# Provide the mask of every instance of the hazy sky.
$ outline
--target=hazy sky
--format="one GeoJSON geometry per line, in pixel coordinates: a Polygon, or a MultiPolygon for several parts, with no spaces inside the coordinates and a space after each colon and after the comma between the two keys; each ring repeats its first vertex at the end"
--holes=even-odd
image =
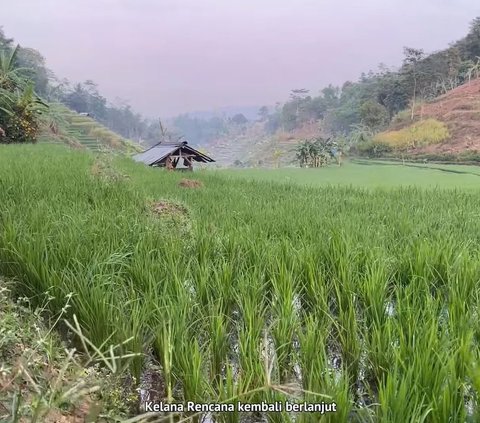
{"type": "Polygon", "coordinates": [[[315,94],[328,83],[341,84],[346,80],[356,80],[361,72],[374,68],[381,62],[395,66],[401,63],[403,46],[422,47],[428,52],[443,48],[451,42],[465,35],[470,21],[480,14],[479,0],[1,0],[0,23],[7,35],[15,38],[21,45],[35,48],[45,56],[48,65],[58,77],[66,77],[73,81],[92,79],[98,83],[101,92],[111,100],[117,97],[129,100],[133,107],[147,115],[168,117],[176,113],[236,105],[244,106],[270,104],[285,100],[292,88],[308,88],[315,94]]]}

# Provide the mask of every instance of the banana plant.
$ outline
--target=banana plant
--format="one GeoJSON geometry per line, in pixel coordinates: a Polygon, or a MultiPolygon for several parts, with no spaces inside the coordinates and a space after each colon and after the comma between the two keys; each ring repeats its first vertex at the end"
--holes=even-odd
{"type": "Polygon", "coordinates": [[[21,67],[17,67],[16,64],[18,53],[20,48],[18,45],[12,50],[4,50],[0,51],[0,88],[10,91],[13,91],[21,89],[25,86],[27,82],[23,74],[28,69],[21,67]]]}

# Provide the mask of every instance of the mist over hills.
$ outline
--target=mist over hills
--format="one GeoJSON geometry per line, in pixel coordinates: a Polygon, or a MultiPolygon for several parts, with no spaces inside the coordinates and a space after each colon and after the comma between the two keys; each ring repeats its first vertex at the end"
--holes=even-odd
{"type": "MultiPolygon", "coordinates": [[[[192,118],[205,119],[210,119],[215,117],[230,118],[237,114],[242,114],[250,121],[258,119],[258,111],[264,105],[259,105],[255,106],[227,106],[219,108],[208,110],[209,109],[191,112],[183,113],[184,115],[188,115],[192,118]]],[[[172,116],[167,120],[172,120],[173,118],[172,116]]],[[[271,105],[268,109],[272,109],[271,105]]]]}

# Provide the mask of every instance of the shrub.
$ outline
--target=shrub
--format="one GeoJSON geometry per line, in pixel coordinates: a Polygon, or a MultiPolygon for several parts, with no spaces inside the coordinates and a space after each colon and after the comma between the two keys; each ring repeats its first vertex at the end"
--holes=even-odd
{"type": "Polygon", "coordinates": [[[388,145],[384,144],[376,143],[372,141],[367,141],[369,142],[360,143],[356,145],[352,152],[356,153],[362,156],[377,157],[383,156],[384,154],[392,152],[392,148],[388,145]]]}

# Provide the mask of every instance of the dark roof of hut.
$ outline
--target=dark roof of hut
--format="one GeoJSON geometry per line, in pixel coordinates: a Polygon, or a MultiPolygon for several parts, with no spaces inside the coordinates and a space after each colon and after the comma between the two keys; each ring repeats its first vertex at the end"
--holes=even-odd
{"type": "Polygon", "coordinates": [[[169,156],[178,154],[181,150],[182,155],[194,155],[193,160],[204,163],[211,162],[215,162],[215,160],[193,148],[189,146],[187,142],[186,141],[178,143],[165,143],[163,142],[155,145],[149,149],[141,153],[134,155],[133,159],[138,162],[141,162],[149,166],[161,163],[164,160],[169,156]]]}

